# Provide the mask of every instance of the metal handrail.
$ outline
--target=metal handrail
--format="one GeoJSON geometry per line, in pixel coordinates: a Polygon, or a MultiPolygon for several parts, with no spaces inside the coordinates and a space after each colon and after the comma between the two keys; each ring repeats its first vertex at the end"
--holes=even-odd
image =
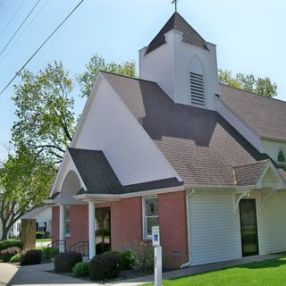
{"type": "Polygon", "coordinates": [[[78,252],[82,254],[84,256],[88,256],[89,250],[89,241],[79,241],[75,243],[71,245],[70,244],[69,250],[78,252]]]}
{"type": "Polygon", "coordinates": [[[66,240],[57,240],[53,241],[46,246],[49,247],[58,247],[63,244],[64,246],[64,251],[66,248],[66,240]]]}

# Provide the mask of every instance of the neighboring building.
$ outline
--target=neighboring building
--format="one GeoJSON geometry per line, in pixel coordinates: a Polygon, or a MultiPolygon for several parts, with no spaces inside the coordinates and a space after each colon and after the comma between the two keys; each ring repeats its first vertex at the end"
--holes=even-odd
{"type": "Polygon", "coordinates": [[[52,211],[51,207],[47,206],[43,206],[43,207],[36,208],[22,216],[18,221],[14,223],[9,232],[9,237],[16,237],[20,235],[21,227],[21,220],[24,219],[35,219],[36,221],[36,231],[43,232],[47,232],[51,234],[52,226],[51,228],[52,220],[52,211]]]}
{"type": "Polygon", "coordinates": [[[285,170],[286,142],[286,103],[225,86],[218,83],[217,72],[216,46],[205,40],[176,12],[168,21],[147,47],[139,50],[139,79],[103,72],[99,73],[93,90],[83,111],[77,131],[60,167],[49,200],[52,207],[53,240],[66,240],[67,247],[80,241],[89,241],[89,257],[95,256],[95,217],[104,208],[107,218],[103,224],[107,234],[106,243],[110,242],[112,250],[133,248],[139,241],[150,240],[151,226],[159,224],[163,251],[163,262],[165,267],[170,268],[229,260],[256,254],[267,254],[286,250],[286,174],[285,170]]]}

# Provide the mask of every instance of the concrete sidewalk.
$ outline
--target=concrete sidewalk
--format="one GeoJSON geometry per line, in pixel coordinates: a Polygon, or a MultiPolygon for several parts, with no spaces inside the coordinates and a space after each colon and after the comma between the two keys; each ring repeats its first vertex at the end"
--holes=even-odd
{"type": "MultiPolygon", "coordinates": [[[[110,286],[137,286],[147,282],[153,282],[153,275],[145,276],[128,280],[119,280],[103,284],[99,284],[80,279],[48,272],[49,271],[53,270],[53,263],[20,267],[9,263],[0,263],[0,286],[7,285],[26,285],[24,286],[33,285],[33,286],[40,285],[51,285],[58,286],[56,285],[91,286],[103,286],[101,285],[110,286]]],[[[224,268],[238,266],[254,262],[277,258],[282,255],[277,255],[254,256],[236,260],[191,267],[174,271],[167,272],[163,274],[163,278],[166,279],[174,278],[182,276],[186,276],[224,268]]]]}

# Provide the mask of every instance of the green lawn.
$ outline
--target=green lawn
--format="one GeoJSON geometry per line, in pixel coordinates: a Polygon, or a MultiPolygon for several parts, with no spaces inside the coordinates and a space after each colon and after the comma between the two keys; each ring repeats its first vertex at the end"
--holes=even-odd
{"type": "MultiPolygon", "coordinates": [[[[282,257],[284,258],[279,258],[262,262],[257,262],[241,266],[218,270],[196,275],[166,280],[164,280],[163,285],[166,286],[243,286],[241,285],[250,286],[286,286],[286,257],[282,257]]],[[[146,285],[154,285],[152,284],[143,284],[146,285]]]]}
{"type": "Polygon", "coordinates": [[[40,239],[36,239],[36,242],[51,242],[51,238],[42,238],[40,239]]]}

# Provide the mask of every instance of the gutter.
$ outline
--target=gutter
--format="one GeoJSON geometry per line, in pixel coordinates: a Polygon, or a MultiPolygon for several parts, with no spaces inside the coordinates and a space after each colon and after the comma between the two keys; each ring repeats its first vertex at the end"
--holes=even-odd
{"type": "Polygon", "coordinates": [[[186,213],[187,223],[187,230],[188,244],[189,260],[180,266],[181,269],[184,268],[190,267],[191,265],[191,257],[190,253],[191,248],[190,233],[190,226],[189,209],[189,200],[191,196],[195,193],[195,189],[191,189],[191,191],[187,192],[186,197],[186,209],[187,215],[186,213]]]}

